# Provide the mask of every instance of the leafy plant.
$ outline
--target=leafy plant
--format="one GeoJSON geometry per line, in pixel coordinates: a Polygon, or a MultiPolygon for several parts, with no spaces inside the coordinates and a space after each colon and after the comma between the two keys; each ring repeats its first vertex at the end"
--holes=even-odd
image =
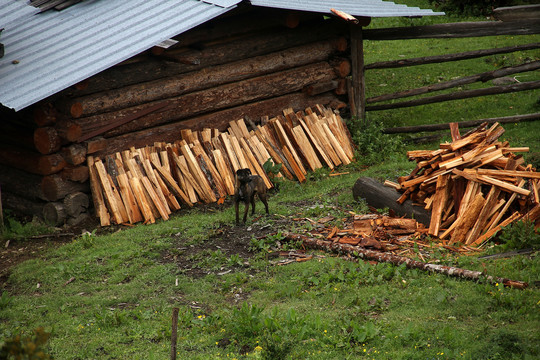
{"type": "Polygon", "coordinates": [[[503,229],[502,233],[499,238],[502,243],[502,247],[503,251],[525,249],[527,248],[540,249],[540,234],[535,232],[534,224],[528,220],[520,220],[503,229]]]}
{"type": "Polygon", "coordinates": [[[362,325],[358,324],[355,320],[350,320],[347,327],[343,328],[346,337],[350,343],[356,344],[365,342],[375,338],[379,331],[373,322],[368,322],[362,325]]]}
{"type": "Polygon", "coordinates": [[[3,291],[2,294],[2,296],[0,298],[0,310],[6,309],[9,305],[11,302],[13,298],[9,295],[7,291],[3,291]]]}
{"type": "Polygon", "coordinates": [[[358,146],[356,159],[358,159],[358,163],[364,165],[373,165],[388,159],[391,155],[399,151],[404,146],[400,138],[393,135],[382,134],[384,127],[382,123],[377,121],[368,121],[364,127],[361,127],[358,120],[353,120],[352,123],[356,124],[352,130],[354,142],[358,146]]]}

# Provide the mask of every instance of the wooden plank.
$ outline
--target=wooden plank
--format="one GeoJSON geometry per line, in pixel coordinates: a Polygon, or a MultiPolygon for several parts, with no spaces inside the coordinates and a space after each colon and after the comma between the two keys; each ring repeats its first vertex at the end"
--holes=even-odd
{"type": "Polygon", "coordinates": [[[322,123],[322,127],[324,131],[329,142],[339,157],[342,163],[346,165],[351,163],[350,159],[349,158],[343,149],[343,148],[330,129],[326,123],[322,123]]]}
{"type": "Polygon", "coordinates": [[[295,175],[299,182],[303,182],[306,181],[304,174],[297,163],[292,154],[286,146],[282,146],[282,152],[287,160],[288,162],[291,166],[295,175]]]}
{"type": "Polygon", "coordinates": [[[473,243],[479,236],[484,227],[488,220],[491,211],[498,201],[498,198],[501,190],[492,185],[491,189],[486,198],[485,203],[479,213],[475,223],[466,238],[465,244],[469,245],[473,243]]]}
{"type": "Polygon", "coordinates": [[[143,216],[145,220],[145,223],[155,223],[155,218],[153,212],[151,208],[148,204],[146,198],[143,188],[138,177],[133,176],[129,178],[130,185],[133,191],[136,200],[143,216]]]}
{"type": "Polygon", "coordinates": [[[228,168],[226,165],[221,152],[218,148],[217,150],[213,150],[214,158],[216,162],[216,166],[217,170],[221,173],[224,181],[224,184],[227,190],[227,193],[232,196],[235,192],[234,181],[234,177],[230,173],[228,168]]]}
{"type": "Polygon", "coordinates": [[[236,156],[231,143],[228,135],[224,133],[223,132],[220,136],[223,146],[230,161],[233,168],[233,172],[236,173],[236,171],[243,168],[236,156]]]}
{"type": "Polygon", "coordinates": [[[436,187],[435,198],[433,202],[432,209],[431,219],[428,234],[434,236],[439,236],[439,231],[442,213],[445,207],[448,200],[449,195],[450,187],[449,187],[450,175],[446,174],[438,177],[436,187]]]}
{"type": "Polygon", "coordinates": [[[456,224],[455,229],[451,237],[450,244],[459,243],[464,243],[464,242],[469,231],[475,223],[478,215],[482,209],[483,205],[485,204],[485,200],[481,193],[478,193],[475,197],[471,202],[464,214],[456,220],[456,224]]]}
{"type": "Polygon", "coordinates": [[[292,128],[292,133],[300,149],[307,161],[308,165],[312,171],[322,167],[322,165],[319,160],[317,156],[305,134],[300,125],[299,125],[292,128]]]}
{"type": "Polygon", "coordinates": [[[135,223],[139,222],[143,220],[143,218],[136,201],[135,196],[131,188],[127,174],[125,172],[123,164],[121,160],[117,158],[116,161],[118,169],[118,174],[117,178],[119,185],[120,192],[124,201],[130,223],[135,223]]]}
{"type": "Polygon", "coordinates": [[[302,119],[299,120],[300,124],[307,135],[313,147],[317,152],[318,156],[322,159],[330,169],[334,169],[334,165],[332,161],[324,151],[322,146],[317,138],[313,135],[311,131],[306,124],[306,122],[302,119]]]}
{"type": "Polygon", "coordinates": [[[92,193],[92,197],[94,204],[94,208],[96,212],[96,216],[99,216],[101,226],[110,226],[110,216],[104,201],[102,189],[99,182],[99,176],[94,166],[94,156],[88,156],[87,161],[88,166],[89,170],[90,182],[90,186],[92,193]]]}
{"type": "Polygon", "coordinates": [[[260,175],[263,180],[267,189],[272,189],[273,185],[268,176],[259,163],[252,153],[250,148],[245,139],[241,137],[240,142],[240,144],[245,152],[246,158],[250,161],[252,165],[255,169],[254,173],[260,175]]]}
{"type": "Polygon", "coordinates": [[[202,193],[202,191],[193,177],[190,172],[186,161],[183,155],[179,156],[174,153],[173,158],[177,167],[180,171],[185,182],[185,191],[187,194],[191,203],[197,203],[199,198],[197,195],[198,193],[202,193]]]}
{"type": "MultiPolygon", "coordinates": [[[[271,121],[270,122],[273,126],[280,140],[282,148],[286,147],[289,152],[294,160],[295,164],[302,173],[304,176],[307,172],[302,164],[302,162],[290,140],[285,131],[282,125],[278,120],[271,121]]],[[[305,176],[300,177],[305,179],[305,176]]],[[[292,163],[291,166],[295,166],[292,163]]]]}
{"type": "Polygon", "coordinates": [[[515,221],[521,217],[521,214],[518,212],[516,212],[495,227],[489,230],[484,234],[476,239],[473,243],[470,244],[470,246],[478,246],[480,245],[487,240],[492,236],[498,231],[502,229],[503,227],[507,226],[514,221],[515,221]]]}
{"type": "Polygon", "coordinates": [[[182,202],[189,206],[193,206],[193,204],[189,198],[170,174],[161,166],[155,160],[151,162],[154,168],[155,168],[162,179],[173,194],[177,197],[182,200],[182,202]]]}
{"type": "Polygon", "coordinates": [[[109,206],[108,206],[111,213],[116,224],[122,224],[124,221],[114,195],[113,190],[104,166],[101,160],[93,162],[98,175],[103,191],[104,191],[105,199],[109,206]]]}
{"type": "Polygon", "coordinates": [[[223,182],[223,180],[220,174],[217,170],[213,162],[203,148],[198,142],[195,142],[192,150],[196,156],[201,156],[207,166],[217,191],[220,198],[227,196],[227,191],[223,182]]]}
{"type": "Polygon", "coordinates": [[[217,200],[206,178],[202,172],[191,150],[188,145],[180,146],[180,150],[184,156],[186,160],[189,169],[193,177],[198,183],[202,192],[201,196],[202,196],[204,201],[208,203],[216,202],[217,200]]]}

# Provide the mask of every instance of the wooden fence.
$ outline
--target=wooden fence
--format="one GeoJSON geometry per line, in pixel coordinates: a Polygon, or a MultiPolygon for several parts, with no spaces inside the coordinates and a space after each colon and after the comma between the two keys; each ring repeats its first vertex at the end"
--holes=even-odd
{"type": "MultiPolygon", "coordinates": [[[[463,60],[540,48],[540,42],[499,48],[486,49],[450,54],[377,62],[363,65],[363,59],[356,60],[359,70],[356,79],[353,71],[352,87],[350,87],[351,107],[353,114],[365,120],[365,112],[402,108],[475,97],[531,90],[540,88],[540,81],[531,81],[470,90],[462,90],[443,94],[431,95],[411,100],[402,100],[390,103],[382,103],[391,100],[397,100],[419,95],[428,94],[446,89],[450,89],[477,82],[483,82],[514,74],[532,71],[540,69],[540,61],[534,61],[514,66],[505,67],[492,71],[462,77],[458,79],[436,83],[430,85],[367,98],[365,96],[365,72],[374,69],[387,69],[463,60]]],[[[422,26],[364,30],[359,33],[358,29],[351,29],[351,39],[354,46],[354,39],[367,40],[393,40],[443,38],[457,38],[502,35],[527,35],[540,33],[540,19],[522,19],[518,21],[496,21],[452,23],[422,26]]],[[[423,126],[386,129],[386,133],[392,133],[418,131],[433,131],[448,128],[448,124],[441,124],[436,126],[423,126]]],[[[534,120],[540,118],[540,113],[536,113],[495,119],[506,122],[534,120]]],[[[354,47],[351,52],[353,66],[355,64],[355,52],[354,47]]],[[[485,119],[472,122],[467,126],[473,126],[479,122],[492,119],[485,119]]]]}

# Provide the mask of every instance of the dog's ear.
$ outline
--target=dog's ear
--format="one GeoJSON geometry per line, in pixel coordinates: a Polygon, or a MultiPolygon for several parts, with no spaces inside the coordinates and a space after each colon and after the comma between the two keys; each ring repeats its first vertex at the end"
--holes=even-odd
{"type": "Polygon", "coordinates": [[[251,175],[252,174],[250,169],[248,168],[245,169],[247,175],[251,175]]]}

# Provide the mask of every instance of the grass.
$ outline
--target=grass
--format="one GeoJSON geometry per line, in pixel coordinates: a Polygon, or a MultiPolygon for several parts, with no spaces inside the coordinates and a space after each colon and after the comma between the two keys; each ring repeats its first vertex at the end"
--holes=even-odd
{"type": "MultiPolygon", "coordinates": [[[[437,143],[414,145],[394,144],[395,135],[374,138],[368,141],[396,145],[392,150],[373,157],[368,168],[362,160],[338,171],[350,171],[348,175],[330,177],[327,169],[313,173],[305,184],[282,181],[270,198],[271,217],[263,217],[256,223],[248,222],[248,228],[274,227],[279,234],[260,239],[246,240],[245,248],[251,248],[251,257],[244,257],[209,247],[235,221],[232,207],[183,210],[168,221],[146,226],[139,226],[104,235],[86,234],[66,245],[14,267],[0,297],[0,343],[19,334],[30,335],[41,325],[52,335],[45,349],[57,359],[163,359],[169,356],[172,307],[179,307],[178,359],[280,359],[532,359],[540,357],[540,291],[535,283],[540,277],[539,253],[505,259],[483,260],[473,256],[456,257],[444,251],[434,252],[429,260],[532,283],[524,291],[461,280],[385,264],[354,262],[330,256],[284,266],[271,266],[267,250],[278,246],[295,247],[283,243],[278,230],[301,228],[307,225],[290,219],[309,216],[315,219],[331,214],[338,220],[350,211],[365,212],[366,206],[352,199],[351,188],[359,176],[393,179],[410,171],[414,165],[406,161],[404,153],[408,149],[437,148],[437,143]],[[193,276],[173,262],[163,260],[166,253],[173,253],[178,257],[208,271],[205,275],[193,276]]],[[[368,119],[383,126],[411,125],[476,119],[538,111],[538,90],[410,108],[368,113],[368,119]]],[[[368,96],[419,86],[434,81],[486,71],[530,57],[538,59],[538,53],[525,52],[499,57],[438,65],[427,65],[401,69],[368,72],[368,96]]],[[[366,63],[397,58],[453,52],[538,41],[538,36],[509,37],[500,36],[474,39],[366,42],[366,63]]],[[[506,132],[503,136],[513,146],[530,146],[531,153],[540,152],[539,122],[504,125],[506,132]]],[[[376,19],[371,26],[378,27],[449,21],[441,17],[425,19],[376,19]]],[[[411,5],[429,7],[426,1],[406,1],[411,5]]],[[[538,79],[539,74],[528,73],[524,81],[538,79]]],[[[442,140],[449,140],[448,132],[441,132],[442,140]]]]}

